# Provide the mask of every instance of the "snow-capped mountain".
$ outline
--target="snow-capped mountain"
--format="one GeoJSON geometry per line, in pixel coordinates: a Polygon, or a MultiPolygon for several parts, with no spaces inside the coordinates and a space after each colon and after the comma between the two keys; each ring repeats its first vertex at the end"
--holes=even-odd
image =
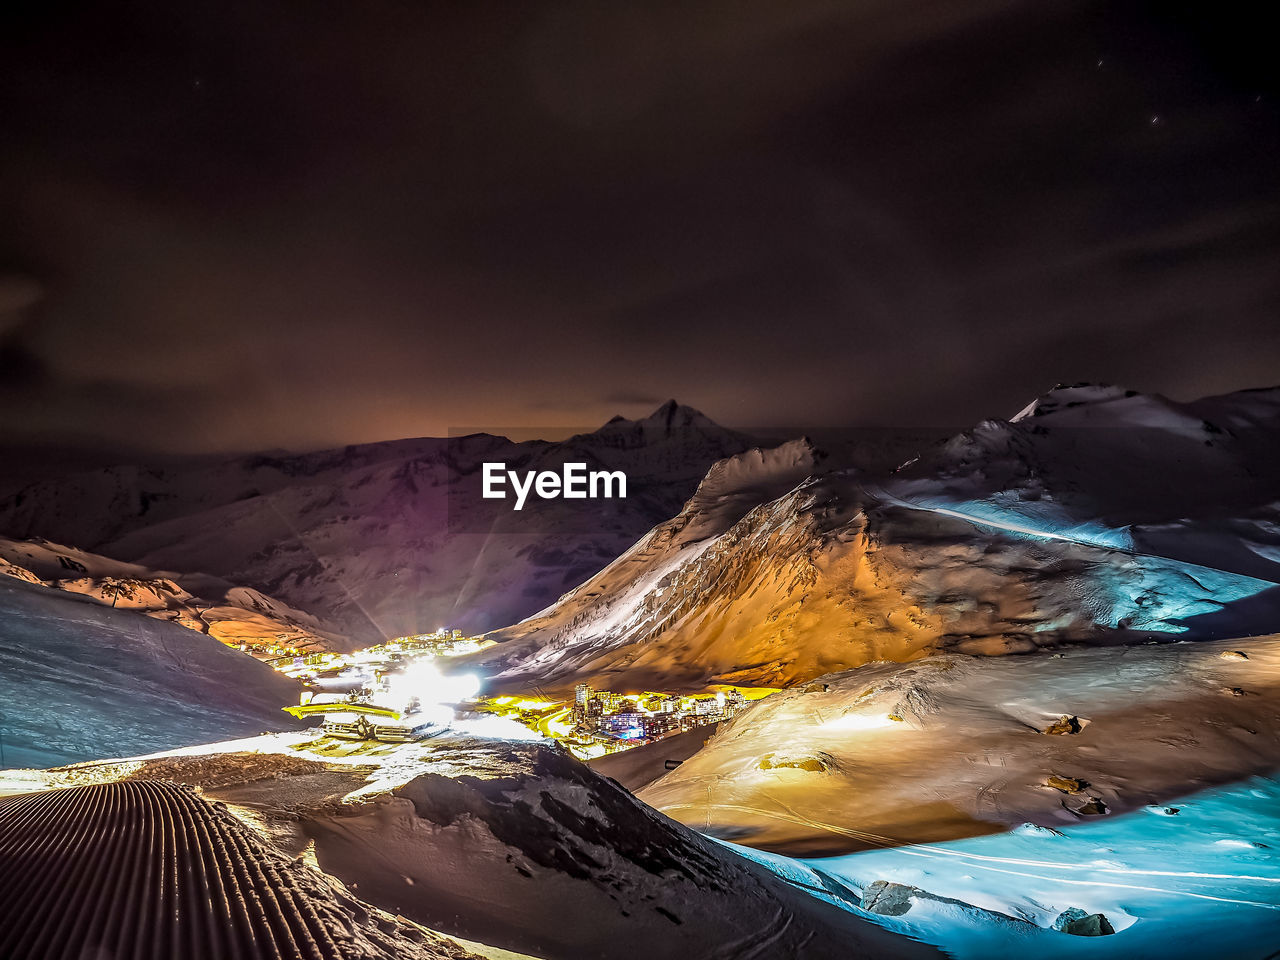
{"type": "Polygon", "coordinates": [[[314,618],[252,588],[236,586],[206,575],[177,575],[111,559],[40,539],[18,541],[0,537],[0,575],[85,597],[120,611],[130,611],[208,634],[225,643],[253,648],[281,644],[302,649],[326,649],[342,639],[323,632],[314,618]]]}
{"type": "Polygon", "coordinates": [[[1280,391],[1254,391],[1182,405],[1109,387],[1076,387],[1056,389],[1010,421],[988,422],[943,444],[885,479],[797,460],[792,471],[777,469],[783,447],[757,462],[732,461],[713,470],[733,483],[699,492],[675,519],[657,527],[619,560],[535,617],[489,635],[500,643],[477,657],[498,674],[494,685],[537,683],[564,687],[582,678],[613,686],[702,685],[714,679],[781,686],[877,660],[907,660],[940,650],[987,654],[1029,651],[1066,642],[1112,643],[1152,638],[1228,636],[1280,628],[1275,551],[1279,481],[1280,391]]]}
{"type": "Polygon", "coordinates": [[[474,633],[513,622],[546,605],[615,558],[656,523],[676,512],[714,462],[755,445],[750,438],[717,425],[697,411],[670,401],[640,420],[614,419],[598,430],[559,442],[517,442],[485,434],[376,443],[302,455],[261,455],[222,460],[206,458],[167,468],[116,467],[33,485],[0,503],[0,532],[19,538],[42,537],[155,570],[175,571],[178,584],[198,593],[184,578],[199,573],[252,587],[319,618],[321,629],[343,634],[353,647],[446,625],[474,633]],[[629,478],[626,500],[538,500],[517,513],[509,501],[482,498],[481,464],[502,461],[510,470],[558,470],[566,462],[584,462],[589,470],[623,470],[629,478]]]}
{"type": "Polygon", "coordinates": [[[950,509],[980,518],[989,517],[1089,543],[1180,560],[1274,581],[1280,574],[1280,388],[1251,390],[1184,403],[1103,384],[1058,386],[1007,422],[991,420],[959,435],[903,470],[888,487],[898,497],[924,506],[950,509]]]}

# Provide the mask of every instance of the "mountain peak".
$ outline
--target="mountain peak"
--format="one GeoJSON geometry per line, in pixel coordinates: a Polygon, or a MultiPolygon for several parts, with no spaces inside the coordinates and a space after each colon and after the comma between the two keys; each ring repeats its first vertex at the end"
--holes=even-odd
{"type": "Polygon", "coordinates": [[[1044,415],[1058,410],[1133,398],[1140,396],[1139,391],[1129,390],[1111,384],[1096,382],[1080,382],[1068,384],[1060,383],[1034,400],[1011,418],[1009,422],[1017,422],[1032,417],[1044,415]]]}
{"type": "MultiPolygon", "coordinates": [[[[695,450],[702,451],[693,455],[698,459],[707,453],[717,460],[757,445],[759,441],[718,424],[696,409],[672,399],[663,403],[645,417],[634,419],[616,416],[591,433],[579,435],[570,439],[617,450],[636,450],[654,445],[669,448],[667,455],[679,459],[695,450]],[[673,453],[676,448],[688,448],[684,454],[673,453]]],[[[705,468],[698,475],[705,474],[705,468]]]]}
{"type": "Polygon", "coordinates": [[[648,417],[637,422],[662,425],[669,428],[673,427],[704,426],[714,425],[711,420],[695,408],[679,404],[675,399],[670,399],[654,410],[648,417]]]}
{"type": "Polygon", "coordinates": [[[681,404],[674,399],[669,399],[643,418],[630,419],[618,414],[609,420],[595,433],[607,432],[612,433],[622,430],[638,430],[648,435],[660,434],[667,435],[676,430],[695,428],[718,430],[724,429],[697,409],[681,404]]]}

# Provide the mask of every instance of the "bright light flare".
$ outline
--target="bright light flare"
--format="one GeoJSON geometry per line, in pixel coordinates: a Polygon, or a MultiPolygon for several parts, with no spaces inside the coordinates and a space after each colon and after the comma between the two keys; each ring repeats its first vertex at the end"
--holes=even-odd
{"type": "Polygon", "coordinates": [[[460,703],[473,699],[479,691],[480,679],[472,674],[442,674],[430,659],[421,659],[414,662],[404,670],[387,678],[388,693],[393,699],[407,703],[416,698],[419,702],[421,712],[431,714],[441,723],[447,723],[453,719],[453,707],[460,703]]]}

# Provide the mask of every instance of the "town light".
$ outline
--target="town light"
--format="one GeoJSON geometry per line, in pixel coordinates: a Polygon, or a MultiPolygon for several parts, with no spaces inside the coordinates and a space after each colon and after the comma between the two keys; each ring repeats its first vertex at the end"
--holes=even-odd
{"type": "Polygon", "coordinates": [[[480,679],[472,674],[442,674],[429,659],[419,659],[402,671],[387,678],[387,688],[393,698],[407,702],[414,699],[418,701],[423,712],[433,711],[447,714],[446,723],[452,718],[452,706],[474,698],[480,687],[480,679]]]}

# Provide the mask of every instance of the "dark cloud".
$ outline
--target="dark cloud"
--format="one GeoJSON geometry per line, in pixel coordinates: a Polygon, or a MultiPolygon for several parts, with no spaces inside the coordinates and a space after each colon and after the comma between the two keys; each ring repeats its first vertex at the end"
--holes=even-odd
{"type": "Polygon", "coordinates": [[[899,0],[409,5],[378,0],[319,16],[310,3],[238,1],[187,9],[159,3],[11,8],[0,35],[7,77],[0,89],[0,261],[15,268],[0,284],[0,439],[167,451],[310,446],[448,431],[453,425],[588,425],[677,397],[730,424],[954,424],[1012,412],[1057,380],[1107,379],[1183,397],[1273,381],[1280,366],[1276,63],[1245,5],[899,0]]]}

